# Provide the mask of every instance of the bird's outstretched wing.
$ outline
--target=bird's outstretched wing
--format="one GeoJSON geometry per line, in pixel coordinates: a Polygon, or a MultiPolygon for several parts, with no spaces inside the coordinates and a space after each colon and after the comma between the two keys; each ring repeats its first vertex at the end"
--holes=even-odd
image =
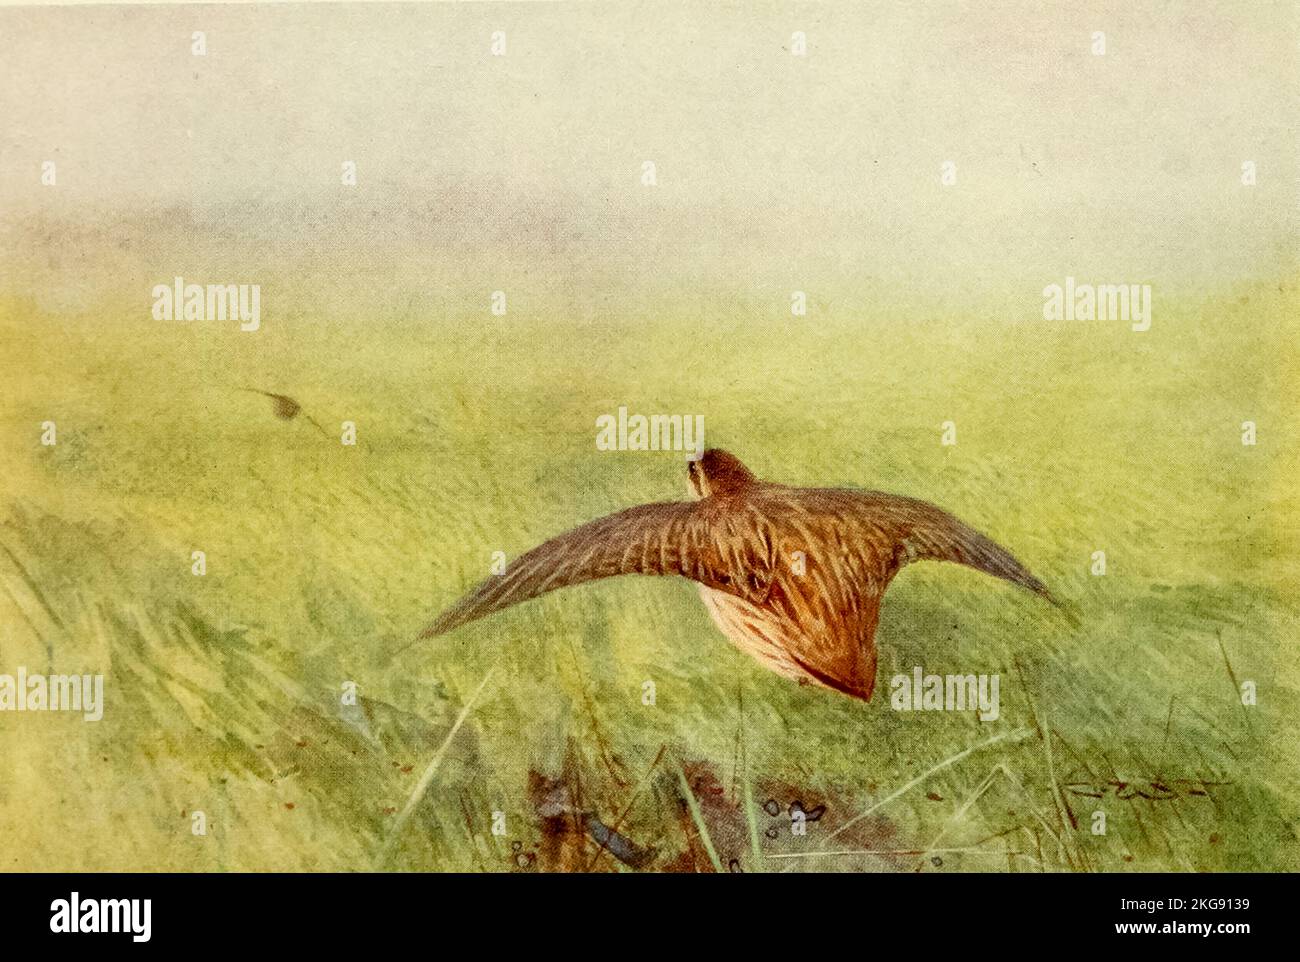
{"type": "Polygon", "coordinates": [[[778,508],[782,519],[776,538],[779,558],[800,557],[798,568],[783,564],[776,570],[766,607],[785,618],[789,628],[780,633],[783,646],[802,671],[822,685],[864,700],[871,699],[878,660],[874,638],[884,593],[898,571],[912,560],[942,560],[964,564],[1017,584],[1052,600],[1047,588],[1002,547],[947,512],[925,501],[887,494],[836,489],[784,489],[773,486],[761,494],[762,508],[770,513],[778,508]]]}
{"type": "Polygon", "coordinates": [[[806,489],[800,493],[804,501],[844,519],[850,548],[879,560],[882,554],[890,563],[890,576],[909,562],[920,560],[946,561],[965,565],[1018,585],[1054,602],[1048,588],[1006,549],[985,535],[941,508],[922,500],[880,492],[833,489],[806,489]]]}
{"type": "Polygon", "coordinates": [[[513,560],[502,574],[487,578],[426,628],[419,638],[441,635],[466,623],[553,590],[608,577],[629,574],[681,576],[759,604],[765,599],[770,585],[773,560],[770,546],[744,511],[738,516],[706,500],[697,502],[662,502],[634,507],[588,523],[548,541],[513,560]]]}

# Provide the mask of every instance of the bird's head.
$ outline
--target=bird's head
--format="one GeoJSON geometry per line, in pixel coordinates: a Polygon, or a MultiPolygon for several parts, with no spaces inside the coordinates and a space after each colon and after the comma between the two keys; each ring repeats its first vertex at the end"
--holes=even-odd
{"type": "Polygon", "coordinates": [[[755,476],[739,459],[723,449],[706,449],[702,455],[688,462],[688,490],[690,495],[697,499],[734,492],[755,481],[755,476]]]}

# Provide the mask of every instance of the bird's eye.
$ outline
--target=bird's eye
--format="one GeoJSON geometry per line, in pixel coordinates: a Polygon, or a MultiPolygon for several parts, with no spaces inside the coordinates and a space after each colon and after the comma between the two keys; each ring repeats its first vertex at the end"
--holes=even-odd
{"type": "Polygon", "coordinates": [[[697,470],[696,463],[692,461],[688,463],[688,470],[690,475],[693,476],[695,475],[697,470]]]}

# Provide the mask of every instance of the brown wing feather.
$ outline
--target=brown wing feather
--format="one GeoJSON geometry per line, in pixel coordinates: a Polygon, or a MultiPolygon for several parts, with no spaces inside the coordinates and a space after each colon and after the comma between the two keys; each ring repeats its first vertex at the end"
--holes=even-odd
{"type": "Polygon", "coordinates": [[[771,487],[755,499],[763,513],[776,519],[781,563],[775,575],[766,608],[788,625],[780,634],[791,659],[816,683],[868,701],[875,685],[876,659],[874,636],[882,597],[895,571],[891,537],[870,515],[839,497],[850,492],[833,492],[829,498],[817,497],[817,491],[771,487]],[[802,564],[790,563],[796,551],[802,554],[802,564]]]}
{"type": "Polygon", "coordinates": [[[715,504],[703,501],[655,503],[636,507],[590,522],[548,541],[515,559],[501,575],[487,578],[422,632],[420,637],[440,635],[476,619],[550,591],[608,577],[630,574],[681,576],[758,603],[765,598],[770,580],[771,558],[766,546],[715,504]]]}
{"type": "Polygon", "coordinates": [[[776,569],[766,607],[789,625],[781,635],[791,658],[818,683],[867,701],[874,688],[877,659],[874,637],[884,592],[899,570],[913,560],[944,560],[964,564],[1023,586],[1050,599],[1047,588],[1002,547],[948,513],[924,501],[876,492],[861,492],[838,489],[794,489],[770,486],[754,499],[764,516],[780,518],[778,538],[782,563],[776,569]],[[787,562],[796,550],[804,553],[803,575],[787,562]]]}
{"type": "Polygon", "coordinates": [[[1045,585],[1003,547],[943,509],[922,500],[868,491],[860,496],[866,510],[886,528],[899,547],[898,568],[914,560],[937,560],[962,564],[1020,586],[1051,600],[1052,596],[1045,585]]]}
{"type": "Polygon", "coordinates": [[[1049,590],[1006,549],[943,509],[922,500],[878,492],[837,489],[798,489],[794,494],[807,511],[822,517],[837,519],[848,535],[851,549],[862,554],[872,572],[878,572],[881,562],[890,562],[893,574],[912,560],[937,560],[963,564],[1018,585],[1050,599],[1049,590]]]}

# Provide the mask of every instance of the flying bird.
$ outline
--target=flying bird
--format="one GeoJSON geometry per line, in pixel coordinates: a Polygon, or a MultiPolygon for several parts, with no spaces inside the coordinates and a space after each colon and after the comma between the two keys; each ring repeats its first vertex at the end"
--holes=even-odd
{"type": "Polygon", "coordinates": [[[705,606],[722,633],[740,649],[783,676],[828,688],[865,701],[872,697],[877,665],[875,635],[882,597],[894,576],[911,561],[936,560],[960,563],[1023,587],[1056,604],[1047,588],[1005,549],[942,509],[921,500],[884,493],[831,488],[799,488],[759,480],[739,459],[722,449],[710,449],[688,464],[688,488],[693,500],[644,504],[589,522],[548,541],[515,559],[501,574],[489,577],[436,619],[418,638],[442,635],[469,622],[553,590],[612,576],[631,574],[680,576],[698,582],[705,606]]]}
{"type": "Polygon", "coordinates": [[[328,439],[329,435],[325,430],[314,418],[302,411],[301,406],[297,401],[286,395],[265,391],[255,388],[242,387],[238,389],[250,393],[259,394],[271,399],[273,412],[277,418],[284,420],[292,420],[300,413],[328,439]]]}

